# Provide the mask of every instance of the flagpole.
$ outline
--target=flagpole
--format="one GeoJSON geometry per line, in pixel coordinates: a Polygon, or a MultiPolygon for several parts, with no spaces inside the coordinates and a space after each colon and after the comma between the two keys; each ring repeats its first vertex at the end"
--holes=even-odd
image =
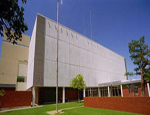
{"type": "Polygon", "coordinates": [[[57,0],[57,65],[56,78],[56,113],[58,113],[58,46],[59,32],[59,0],[57,0]]]}

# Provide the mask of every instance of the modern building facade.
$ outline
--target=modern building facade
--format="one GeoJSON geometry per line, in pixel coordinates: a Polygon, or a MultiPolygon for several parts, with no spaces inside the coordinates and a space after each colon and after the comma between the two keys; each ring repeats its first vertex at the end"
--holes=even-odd
{"type": "Polygon", "coordinates": [[[30,36],[23,34],[22,35],[22,41],[17,41],[17,44],[14,44],[14,45],[7,40],[7,37],[4,33],[4,37],[3,40],[1,53],[0,66],[0,89],[9,90],[15,90],[19,91],[21,90],[25,90],[28,88],[26,87],[27,81],[27,72],[28,60],[29,44],[30,40],[30,36]]]}
{"type": "MultiPolygon", "coordinates": [[[[100,84],[110,82],[114,82],[118,81],[127,80],[127,78],[124,74],[126,73],[126,65],[125,58],[110,50],[88,38],[64,26],[59,24],[59,29],[58,52],[58,80],[59,92],[61,92],[59,96],[60,100],[64,101],[69,98],[64,94],[68,95],[67,91],[72,91],[76,92],[70,88],[70,82],[76,75],[81,74],[83,75],[85,81],[87,86],[86,90],[83,91],[83,95],[89,95],[93,96],[96,95],[100,95],[100,84]]],[[[27,76],[27,89],[33,89],[33,95],[35,98],[35,103],[39,103],[41,98],[47,96],[55,99],[56,75],[56,71],[57,65],[56,58],[57,60],[57,32],[58,30],[56,22],[45,17],[39,14],[38,14],[36,18],[31,38],[29,49],[28,75],[27,76]]],[[[44,103],[51,101],[45,98],[43,98],[44,103]]]]}

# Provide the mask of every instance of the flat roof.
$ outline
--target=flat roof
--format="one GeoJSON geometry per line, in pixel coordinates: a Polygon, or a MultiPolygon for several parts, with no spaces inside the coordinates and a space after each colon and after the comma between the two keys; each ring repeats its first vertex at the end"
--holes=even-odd
{"type": "Polygon", "coordinates": [[[107,82],[103,83],[99,83],[98,86],[100,87],[113,86],[120,85],[127,84],[140,83],[141,81],[141,79],[135,79],[131,80],[126,80],[120,81],[122,80],[116,81],[107,82]]]}

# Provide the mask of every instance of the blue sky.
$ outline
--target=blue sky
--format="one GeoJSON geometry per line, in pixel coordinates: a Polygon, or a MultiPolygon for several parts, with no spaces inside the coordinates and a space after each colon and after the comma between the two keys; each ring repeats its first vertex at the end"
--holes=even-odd
{"type": "MultiPolygon", "coordinates": [[[[140,37],[145,36],[146,38],[146,45],[147,43],[150,47],[150,0],[63,0],[63,4],[61,5],[60,3],[59,21],[62,25],[66,26],[79,33],[84,35],[83,22],[83,16],[84,14],[85,24],[85,36],[91,38],[90,29],[90,10],[92,13],[92,21],[93,37],[94,41],[95,41],[115,52],[122,56],[126,58],[127,68],[127,70],[131,72],[133,71],[135,67],[133,63],[129,57],[128,44],[133,39],[138,40],[140,37]]],[[[23,5],[21,3],[19,4],[25,8],[24,17],[29,29],[25,34],[31,36],[34,23],[36,16],[37,12],[51,19],[56,21],[57,17],[56,16],[57,0],[27,0],[27,4],[23,5]]],[[[2,38],[2,37],[0,37],[0,52],[1,54],[2,38]]],[[[133,77],[129,79],[132,79],[136,77],[133,77]]]]}

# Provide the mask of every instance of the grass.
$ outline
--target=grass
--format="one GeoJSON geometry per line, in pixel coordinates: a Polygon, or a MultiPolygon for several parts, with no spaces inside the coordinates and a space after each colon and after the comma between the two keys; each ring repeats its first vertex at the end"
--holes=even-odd
{"type": "Polygon", "coordinates": [[[139,114],[133,113],[123,112],[111,110],[98,109],[86,107],[79,107],[81,108],[77,108],[68,110],[64,110],[64,113],[60,115],[141,115],[139,114]]]}
{"type": "MultiPolygon", "coordinates": [[[[68,110],[64,110],[64,113],[61,115],[139,115],[137,114],[124,112],[109,110],[97,109],[85,107],[79,107],[81,108],[77,108],[68,110]]],[[[51,104],[49,105],[45,105],[42,107],[28,109],[20,110],[11,111],[3,113],[2,115],[49,115],[45,112],[54,110],[56,109],[56,105],[55,104],[51,104]]],[[[58,106],[59,109],[69,108],[72,107],[76,107],[84,105],[82,104],[84,103],[71,102],[70,103],[60,104],[58,106]]]]}
{"type": "MultiPolygon", "coordinates": [[[[45,112],[49,111],[56,110],[56,105],[54,104],[50,104],[48,105],[43,105],[43,107],[40,107],[28,109],[21,110],[9,111],[2,114],[3,115],[49,115],[45,112]]],[[[83,103],[71,102],[70,103],[60,104],[58,106],[59,109],[68,108],[70,107],[81,106],[83,105],[83,103]]]]}

